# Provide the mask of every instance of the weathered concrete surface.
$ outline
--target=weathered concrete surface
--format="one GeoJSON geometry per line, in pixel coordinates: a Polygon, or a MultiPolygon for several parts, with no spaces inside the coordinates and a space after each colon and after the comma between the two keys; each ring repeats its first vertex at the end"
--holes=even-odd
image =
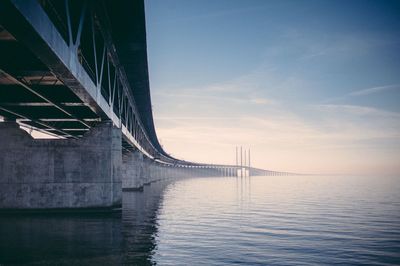
{"type": "Polygon", "coordinates": [[[146,157],[138,151],[134,151],[122,155],[122,189],[127,191],[132,190],[142,190],[144,185],[150,184],[150,183],[168,178],[169,177],[173,177],[173,175],[167,175],[167,167],[146,157]]]}
{"type": "Polygon", "coordinates": [[[69,139],[64,140],[34,139],[26,132],[20,129],[16,122],[2,122],[0,126],[0,208],[14,208],[19,209],[28,208],[72,208],[107,207],[120,204],[122,199],[121,178],[122,153],[121,148],[121,131],[108,122],[91,129],[82,139],[75,140],[69,139]]]}
{"type": "Polygon", "coordinates": [[[139,190],[143,187],[144,183],[144,165],[143,154],[137,151],[135,151],[123,155],[122,164],[122,190],[139,190]]]}

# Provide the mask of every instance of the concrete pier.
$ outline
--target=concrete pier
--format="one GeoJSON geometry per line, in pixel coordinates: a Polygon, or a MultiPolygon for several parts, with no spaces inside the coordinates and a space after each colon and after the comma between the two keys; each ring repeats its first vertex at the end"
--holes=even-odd
{"type": "Polygon", "coordinates": [[[162,180],[173,177],[178,177],[180,171],[172,173],[168,168],[172,168],[161,164],[144,156],[140,151],[136,150],[136,151],[125,153],[122,156],[122,191],[130,191],[143,190],[143,186],[149,184],[153,182],[162,180]]]}
{"type": "Polygon", "coordinates": [[[108,123],[103,123],[87,132],[82,139],[34,139],[15,122],[2,122],[0,126],[0,209],[36,209],[69,208],[109,207],[121,203],[122,192],[121,187],[121,166],[122,162],[121,141],[121,131],[108,123]]]}
{"type": "Polygon", "coordinates": [[[131,152],[123,155],[122,174],[122,190],[139,190],[143,187],[144,183],[144,177],[145,173],[143,156],[144,155],[137,151],[135,152],[131,152]]]}

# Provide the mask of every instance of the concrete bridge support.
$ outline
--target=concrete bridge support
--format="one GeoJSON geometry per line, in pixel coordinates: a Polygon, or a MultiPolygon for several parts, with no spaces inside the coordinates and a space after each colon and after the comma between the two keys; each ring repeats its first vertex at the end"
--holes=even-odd
{"type": "Polygon", "coordinates": [[[122,167],[122,189],[126,191],[135,190],[142,190],[144,185],[150,184],[150,183],[168,178],[169,177],[174,177],[171,171],[170,167],[164,166],[146,157],[138,151],[135,151],[123,154],[122,167]]]}
{"type": "Polygon", "coordinates": [[[143,186],[145,182],[145,176],[144,161],[143,154],[138,151],[134,151],[123,155],[122,164],[122,190],[140,190],[143,186]]]}
{"type": "Polygon", "coordinates": [[[121,189],[121,131],[110,123],[104,123],[92,129],[80,139],[34,139],[15,122],[1,122],[0,130],[0,209],[35,209],[109,207],[121,203],[122,196],[121,189]]]}

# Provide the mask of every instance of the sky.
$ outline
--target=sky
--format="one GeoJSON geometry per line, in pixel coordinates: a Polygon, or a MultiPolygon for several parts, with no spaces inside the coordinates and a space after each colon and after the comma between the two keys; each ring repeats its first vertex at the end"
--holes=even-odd
{"type": "Polygon", "coordinates": [[[400,1],[331,1],[203,0],[145,0],[150,84],[156,130],[161,143],[166,151],[177,158],[199,162],[235,164],[235,146],[251,150],[251,166],[274,170],[305,173],[346,174],[400,174],[400,1]]]}

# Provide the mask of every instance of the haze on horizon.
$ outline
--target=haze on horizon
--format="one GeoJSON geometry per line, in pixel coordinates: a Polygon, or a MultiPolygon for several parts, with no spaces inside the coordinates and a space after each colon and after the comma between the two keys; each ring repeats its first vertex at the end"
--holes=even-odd
{"type": "Polygon", "coordinates": [[[400,1],[274,1],[252,0],[147,0],[146,5],[148,50],[150,83],[154,117],[158,136],[165,150],[178,158],[199,162],[234,164],[235,156],[235,146],[251,147],[253,166],[274,170],[311,173],[400,174],[400,1]]]}

